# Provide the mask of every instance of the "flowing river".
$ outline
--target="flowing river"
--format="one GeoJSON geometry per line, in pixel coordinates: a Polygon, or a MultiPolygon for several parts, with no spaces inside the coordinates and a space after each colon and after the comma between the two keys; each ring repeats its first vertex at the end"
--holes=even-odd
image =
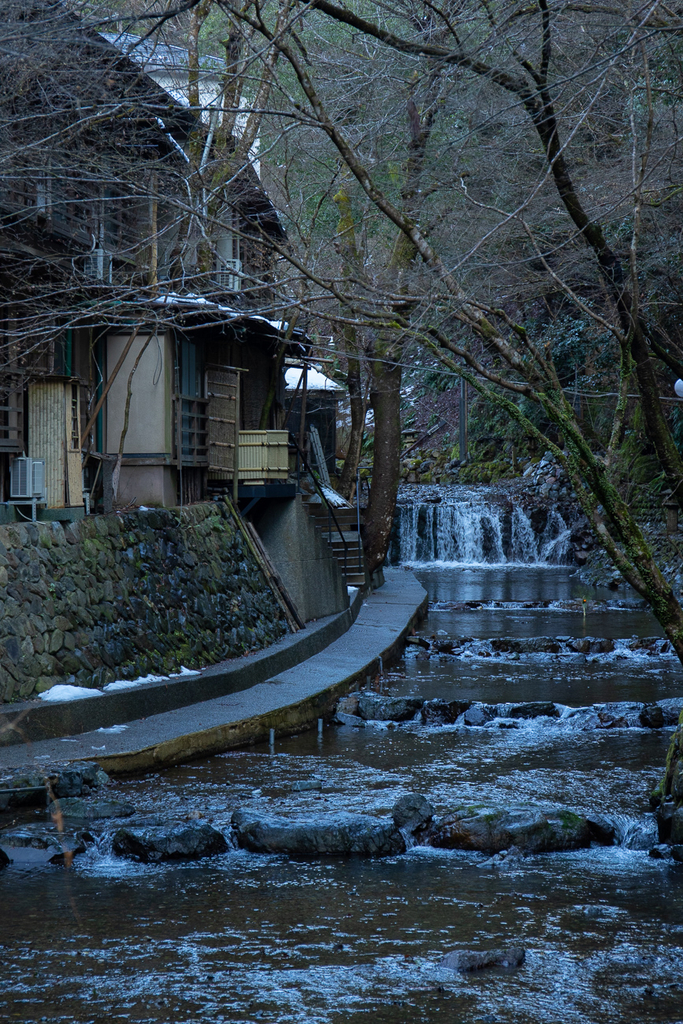
{"type": "MultiPolygon", "coordinates": [[[[610,819],[617,830],[614,845],[495,861],[482,854],[415,846],[402,856],[383,859],[297,861],[239,851],[187,864],[141,865],[112,856],[106,835],[75,860],[71,869],[12,866],[0,873],[0,1018],[30,1022],[111,1022],[319,1024],[402,1024],[406,1022],[596,1024],[683,1021],[683,870],[647,853],[658,841],[647,797],[662,773],[671,728],[573,728],[568,718],[537,718],[510,726],[496,717],[484,727],[375,724],[329,727],[320,738],[313,733],[197,762],[152,776],[115,782],[111,794],[129,799],[146,819],[204,817],[228,831],[232,810],[244,805],[282,814],[320,815],[342,809],[386,816],[402,792],[425,793],[440,814],[462,803],[552,805],[610,819]],[[478,950],[512,944],[527,948],[523,967],[457,974],[438,965],[444,954],[454,948],[478,950]],[[322,788],[292,792],[292,785],[318,779],[322,788]]],[[[444,559],[444,551],[412,551],[413,569],[430,594],[430,613],[418,632],[457,653],[436,653],[415,645],[375,684],[387,693],[492,702],[544,700],[574,707],[624,700],[656,701],[683,695],[680,664],[633,639],[661,636],[656,622],[633,595],[585,588],[568,565],[555,564],[563,527],[556,521],[526,564],[505,554],[505,524],[500,524],[500,547],[470,545],[463,558],[444,559]],[[520,652],[490,645],[492,638],[538,639],[559,637],[560,652],[531,647],[520,652]],[[588,636],[613,641],[596,653],[567,646],[588,636]]],[[[410,510],[426,523],[434,510],[410,510]]],[[[445,540],[457,557],[457,537],[445,540]]]]}

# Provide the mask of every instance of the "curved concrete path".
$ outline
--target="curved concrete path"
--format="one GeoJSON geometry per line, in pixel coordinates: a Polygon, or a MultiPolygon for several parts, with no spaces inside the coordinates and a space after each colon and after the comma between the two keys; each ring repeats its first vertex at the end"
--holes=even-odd
{"type": "MultiPolygon", "coordinates": [[[[361,593],[357,590],[345,611],[308,623],[304,629],[294,634],[290,633],[269,647],[207,667],[198,673],[191,673],[103,693],[90,689],[88,698],[78,700],[47,702],[40,699],[0,706],[0,747],[74,735],[143,718],[245,689],[262,682],[312,657],[346,632],[355,620],[361,606],[361,593]]],[[[0,749],[0,768],[3,763],[0,749]]]]}
{"type": "Polygon", "coordinates": [[[317,719],[330,717],[337,699],[354,684],[377,672],[381,659],[386,662],[400,652],[403,639],[426,610],[427,595],[412,573],[401,569],[385,570],[385,585],[365,598],[353,626],[323,650],[294,667],[282,671],[266,681],[229,694],[114,726],[117,731],[102,728],[77,735],[0,748],[0,770],[13,771],[24,766],[79,759],[95,760],[110,774],[147,771],[267,740],[272,728],[277,736],[289,735],[315,726],[317,719]]]}

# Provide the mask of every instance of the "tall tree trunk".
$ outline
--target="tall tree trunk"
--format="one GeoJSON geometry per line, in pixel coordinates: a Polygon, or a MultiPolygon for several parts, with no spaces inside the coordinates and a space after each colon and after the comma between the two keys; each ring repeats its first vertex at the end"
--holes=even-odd
{"type": "MultiPolygon", "coordinates": [[[[365,425],[365,405],[360,370],[360,361],[350,355],[352,348],[352,343],[347,343],[346,347],[348,371],[347,376],[347,384],[349,395],[351,418],[351,424],[349,441],[338,488],[343,497],[350,501],[353,497],[361,451],[365,425]]],[[[351,328],[353,332],[355,346],[355,331],[351,328]]]]}
{"type": "Polygon", "coordinates": [[[374,437],[373,473],[369,504],[365,517],[364,548],[369,571],[374,572],[384,561],[392,528],[400,473],[400,441],[401,437],[400,402],[401,365],[377,359],[372,363],[372,381],[370,395],[370,402],[374,415],[375,432],[374,437]]]}
{"type": "MultiPolygon", "coordinates": [[[[343,329],[344,347],[347,360],[347,385],[349,394],[351,417],[351,426],[349,442],[340,480],[339,491],[347,500],[351,500],[354,493],[365,425],[366,410],[363,395],[360,361],[358,357],[358,337],[356,328],[348,323],[343,329]]],[[[356,239],[355,226],[350,199],[343,182],[333,200],[337,206],[339,213],[336,246],[342,258],[342,273],[345,280],[349,281],[352,270],[357,274],[362,273],[360,263],[356,239]]],[[[350,312],[342,307],[342,313],[350,312]]]]}

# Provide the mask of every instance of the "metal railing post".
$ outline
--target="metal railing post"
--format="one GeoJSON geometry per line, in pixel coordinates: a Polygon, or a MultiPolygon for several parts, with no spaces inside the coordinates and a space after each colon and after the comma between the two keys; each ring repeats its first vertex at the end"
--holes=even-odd
{"type": "Polygon", "coordinates": [[[236,509],[239,509],[238,499],[239,493],[239,469],[240,447],[240,390],[241,380],[240,373],[236,372],[235,404],[235,420],[233,478],[233,503],[236,509]]]}
{"type": "Polygon", "coordinates": [[[360,471],[358,467],[357,471],[356,494],[357,525],[359,559],[359,563],[362,567],[362,550],[361,535],[360,512],[360,471]]]}

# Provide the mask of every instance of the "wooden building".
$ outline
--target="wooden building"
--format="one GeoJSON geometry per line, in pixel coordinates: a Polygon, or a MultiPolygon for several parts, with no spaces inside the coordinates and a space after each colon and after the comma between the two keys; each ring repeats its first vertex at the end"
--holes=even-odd
{"type": "Polygon", "coordinates": [[[87,506],[168,505],[199,499],[232,486],[239,430],[245,431],[243,481],[286,481],[287,455],[279,427],[284,401],[283,352],[301,353],[301,335],[284,344],[282,324],[272,318],[272,271],[267,239],[285,234],[252,166],[241,168],[208,208],[202,175],[214,144],[201,110],[191,109],[179,99],[176,76],[173,94],[162,87],[158,60],[152,77],[111,38],[96,34],[54,0],[3,0],[0,28],[12,42],[0,59],[0,377],[0,518],[27,514],[22,501],[33,487],[33,511],[46,518],[78,517],[87,506]],[[39,477],[27,479],[25,457],[35,460],[39,477]]]}

